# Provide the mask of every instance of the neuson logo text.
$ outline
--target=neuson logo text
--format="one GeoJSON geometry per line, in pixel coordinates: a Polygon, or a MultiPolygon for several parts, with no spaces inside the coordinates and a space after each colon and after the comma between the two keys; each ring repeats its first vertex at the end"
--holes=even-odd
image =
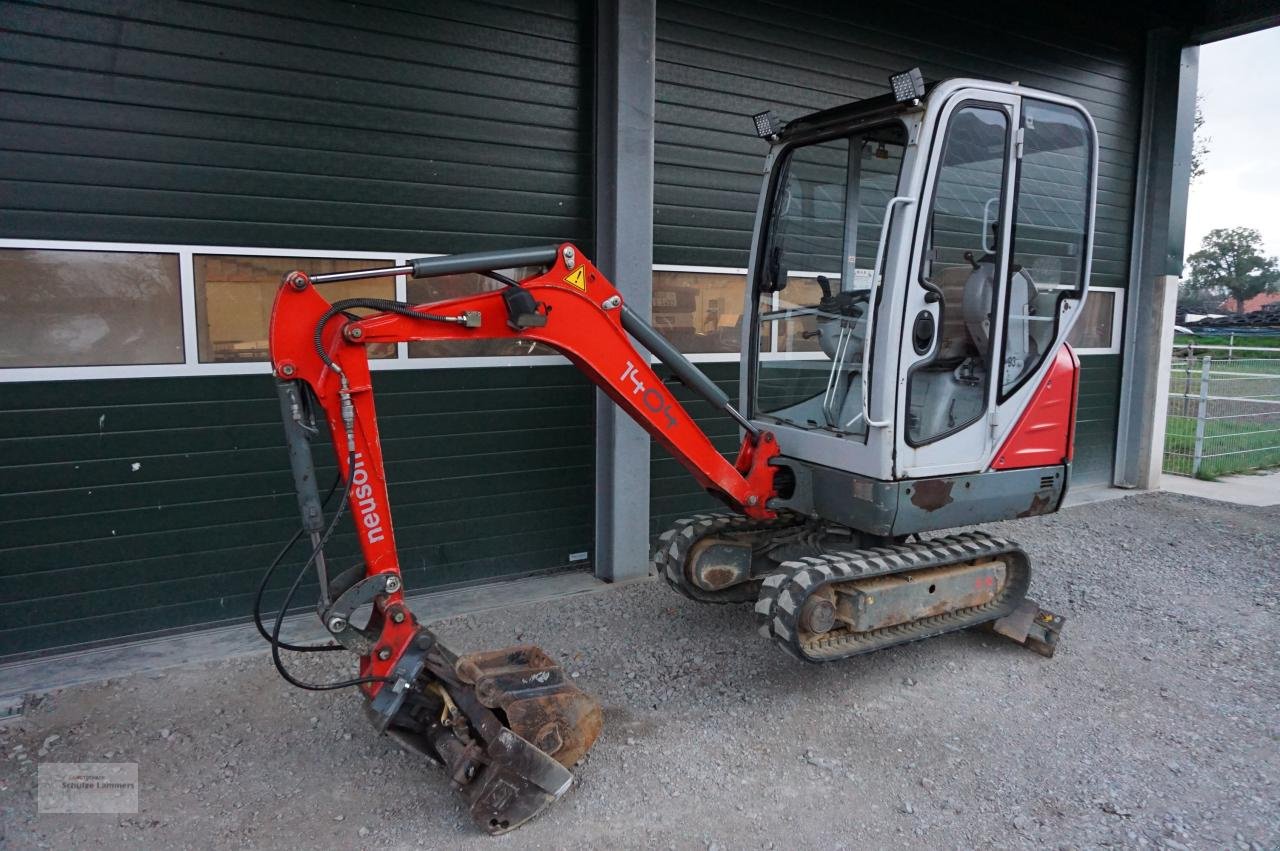
{"type": "Polygon", "coordinates": [[[369,477],[360,453],[356,452],[352,474],[352,482],[354,498],[357,502],[357,510],[359,514],[359,522],[363,525],[367,542],[371,544],[384,540],[384,535],[377,503],[373,495],[373,488],[368,482],[369,477]]]}

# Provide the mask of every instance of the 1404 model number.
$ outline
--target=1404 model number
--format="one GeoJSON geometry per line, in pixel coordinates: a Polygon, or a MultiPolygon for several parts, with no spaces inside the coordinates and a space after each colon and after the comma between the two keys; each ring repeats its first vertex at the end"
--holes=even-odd
{"type": "Polygon", "coordinates": [[[629,379],[632,384],[632,395],[639,396],[644,407],[654,413],[664,415],[667,421],[666,425],[667,429],[674,428],[677,422],[670,405],[666,403],[663,394],[658,389],[650,387],[646,388],[639,376],[636,368],[632,362],[628,361],[620,380],[625,383],[629,379]]]}

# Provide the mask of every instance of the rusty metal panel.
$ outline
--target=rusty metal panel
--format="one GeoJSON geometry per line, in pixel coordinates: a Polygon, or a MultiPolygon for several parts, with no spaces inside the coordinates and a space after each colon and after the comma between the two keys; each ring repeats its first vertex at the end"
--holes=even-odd
{"type": "MultiPolygon", "coordinates": [[[[840,470],[794,462],[795,467],[808,467],[811,505],[821,517],[846,525],[863,532],[878,535],[890,534],[899,508],[901,483],[876,480],[840,470]]],[[[805,479],[797,478],[797,498],[805,479]]]]}
{"type": "Polygon", "coordinates": [[[501,649],[474,653],[459,657],[456,666],[457,675],[462,682],[473,685],[480,703],[489,708],[503,710],[510,729],[569,769],[593,746],[603,726],[602,710],[597,700],[568,681],[562,669],[542,649],[532,645],[518,645],[501,649]]]}
{"type": "Polygon", "coordinates": [[[984,604],[991,601],[1004,586],[1006,577],[1006,566],[1003,561],[993,560],[979,563],[937,567],[915,572],[890,575],[841,584],[837,588],[836,618],[858,632],[875,630],[984,604]]]}
{"type": "Polygon", "coordinates": [[[706,591],[717,591],[747,580],[751,576],[752,548],[750,544],[716,538],[708,538],[697,543],[693,546],[687,559],[692,568],[690,577],[694,584],[706,591]]]}
{"type": "Polygon", "coordinates": [[[899,497],[892,527],[892,534],[901,535],[1052,513],[1059,507],[1066,486],[1066,467],[1059,465],[1019,470],[993,471],[970,475],[904,481],[897,484],[899,497]]]}

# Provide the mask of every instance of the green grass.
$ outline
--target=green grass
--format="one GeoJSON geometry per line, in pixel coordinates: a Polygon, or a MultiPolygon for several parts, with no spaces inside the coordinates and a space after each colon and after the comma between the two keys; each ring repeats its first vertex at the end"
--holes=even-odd
{"type": "MultiPolygon", "coordinates": [[[[1211,386],[1210,393],[1218,395],[1249,395],[1254,389],[1254,385],[1244,385],[1227,389],[1232,391],[1224,394],[1222,382],[1229,381],[1236,376],[1280,376],[1280,358],[1262,359],[1241,359],[1237,353],[1237,359],[1228,361],[1223,351],[1221,358],[1216,352],[1212,357],[1210,375],[1211,386]]],[[[1197,357],[1193,370],[1198,379],[1199,361],[1197,357]]],[[[1273,389],[1259,390],[1254,391],[1260,393],[1271,393],[1273,389]]]]}
{"type": "MultiPolygon", "coordinates": [[[[1274,348],[1276,352],[1260,352],[1246,351],[1233,353],[1236,358],[1280,358],[1280,335],[1248,335],[1240,334],[1235,336],[1234,346],[1274,348]]],[[[1178,333],[1175,336],[1175,346],[1204,345],[1224,346],[1233,344],[1228,334],[1217,335],[1190,335],[1178,333]]],[[[1227,351],[1214,349],[1203,352],[1214,357],[1225,356],[1227,351]]]]}
{"type": "MultiPolygon", "coordinates": [[[[1265,425],[1210,420],[1205,423],[1205,438],[1204,451],[1208,457],[1203,457],[1197,478],[1211,480],[1220,476],[1280,466],[1280,427],[1265,431],[1265,425]],[[1239,453],[1214,457],[1213,452],[1231,451],[1239,453]]],[[[1177,451],[1178,455],[1166,455],[1163,464],[1164,472],[1191,476],[1196,423],[1195,417],[1170,416],[1167,420],[1165,445],[1166,452],[1177,451]]]]}

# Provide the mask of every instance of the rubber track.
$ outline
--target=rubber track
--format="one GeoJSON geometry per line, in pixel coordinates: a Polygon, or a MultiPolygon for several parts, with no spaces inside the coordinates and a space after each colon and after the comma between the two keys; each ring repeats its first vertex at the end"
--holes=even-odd
{"type": "Polygon", "coordinates": [[[756,599],[759,592],[759,581],[748,581],[717,592],[710,592],[692,585],[686,578],[684,570],[685,560],[692,547],[700,540],[709,536],[728,533],[762,531],[803,525],[803,518],[784,514],[772,520],[754,520],[732,512],[711,512],[677,520],[674,526],[661,534],[652,561],[653,568],[672,588],[684,596],[697,602],[714,604],[747,603],[756,599]]]}
{"type": "Polygon", "coordinates": [[[755,609],[761,635],[770,638],[789,654],[808,662],[828,662],[981,624],[1009,614],[1024,598],[1030,583],[1030,567],[1026,553],[1012,541],[973,532],[915,543],[829,554],[823,557],[809,557],[784,563],[782,569],[764,578],[755,609]],[[834,583],[993,558],[1007,555],[1007,580],[1000,594],[988,603],[870,632],[856,633],[840,626],[802,644],[798,620],[805,600],[816,591],[834,583]]]}

